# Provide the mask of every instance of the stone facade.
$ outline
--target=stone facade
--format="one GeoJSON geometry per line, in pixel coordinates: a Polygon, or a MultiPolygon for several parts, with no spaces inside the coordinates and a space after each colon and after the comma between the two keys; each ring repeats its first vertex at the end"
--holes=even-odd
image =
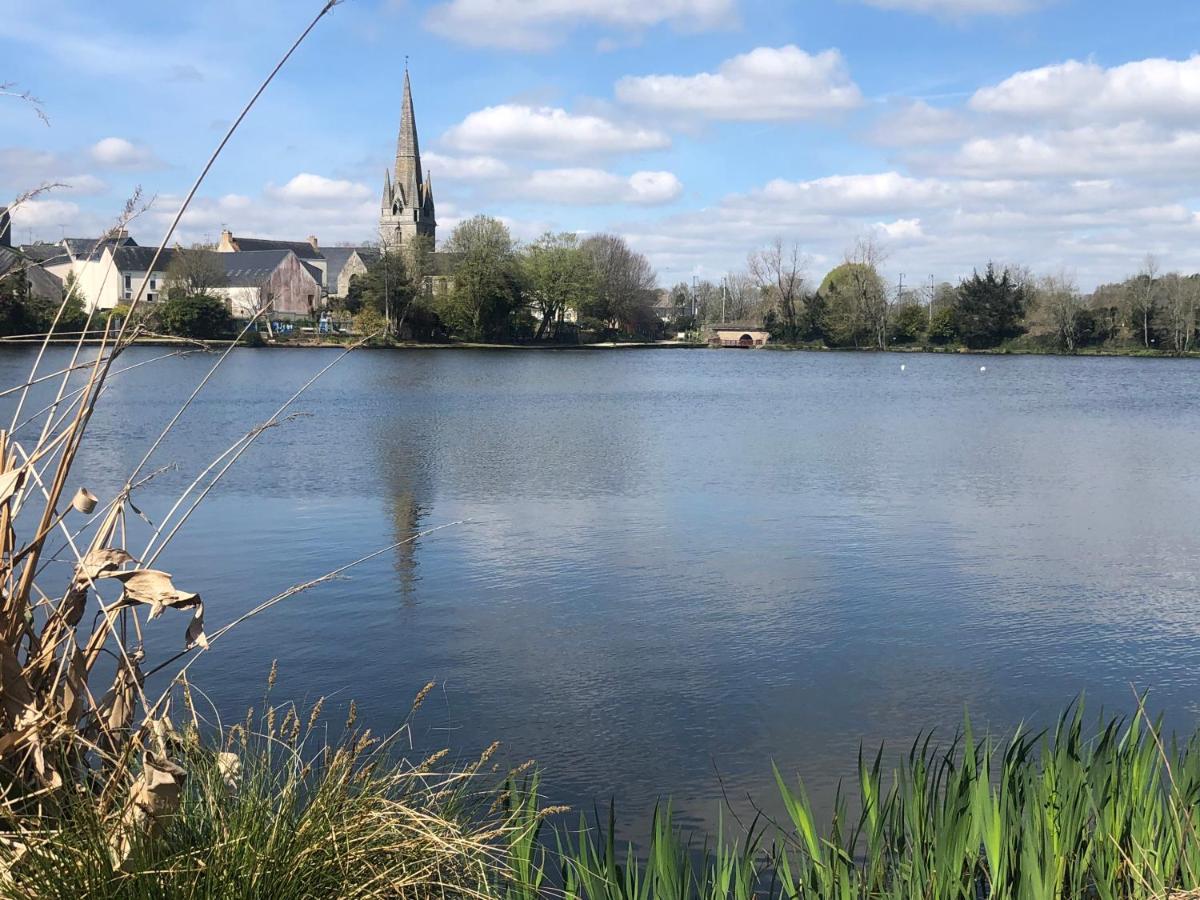
{"type": "Polygon", "coordinates": [[[394,174],[386,172],[381,200],[380,241],[394,248],[408,247],[416,237],[427,237],[431,245],[436,241],[436,220],[431,181],[427,174],[423,177],[409,75],[406,68],[404,84],[401,121],[397,144],[394,174]]]}

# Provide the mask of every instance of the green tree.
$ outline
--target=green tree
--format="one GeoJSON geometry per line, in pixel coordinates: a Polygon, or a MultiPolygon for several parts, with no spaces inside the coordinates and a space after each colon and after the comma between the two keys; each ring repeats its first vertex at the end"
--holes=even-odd
{"type": "Polygon", "coordinates": [[[871,283],[873,277],[878,278],[877,273],[872,276],[874,270],[860,271],[862,264],[846,262],[830,271],[823,280],[817,292],[824,307],[824,319],[821,330],[826,341],[832,347],[859,347],[871,345],[873,334],[867,310],[864,304],[862,285],[871,283]]]}
{"type": "Polygon", "coordinates": [[[928,336],[931,343],[944,346],[955,342],[958,338],[955,309],[951,304],[935,309],[931,318],[928,330],[928,336]]]}
{"type": "Polygon", "coordinates": [[[352,279],[345,309],[355,314],[364,309],[370,309],[386,322],[389,331],[397,333],[417,293],[404,252],[383,244],[380,249],[380,253],[370,264],[365,274],[352,279]]]}
{"type": "Polygon", "coordinates": [[[925,331],[928,321],[927,311],[924,307],[915,303],[909,302],[899,306],[893,313],[889,321],[890,339],[893,343],[902,344],[911,344],[917,342],[925,331]]]}
{"type": "Polygon", "coordinates": [[[610,234],[599,234],[582,241],[581,248],[590,258],[596,274],[596,291],[580,310],[581,316],[598,320],[614,331],[646,336],[648,331],[656,331],[659,323],[652,309],[657,277],[647,258],[632,249],[623,238],[610,234]]]}
{"type": "Polygon", "coordinates": [[[505,223],[491,217],[478,215],[459,224],[454,230],[446,246],[447,251],[459,256],[454,272],[454,288],[446,296],[435,298],[435,306],[444,321],[458,334],[467,340],[488,341],[508,338],[511,332],[511,316],[521,298],[520,274],[515,243],[505,223]]]}
{"type": "Polygon", "coordinates": [[[994,264],[990,263],[982,276],[976,271],[971,278],[963,281],[958,287],[955,310],[955,327],[962,342],[970,349],[984,349],[993,347],[1024,332],[1022,321],[1029,303],[1029,287],[1008,268],[998,271],[994,264]]]}
{"type": "Polygon", "coordinates": [[[590,256],[581,249],[576,234],[548,232],[524,250],[519,259],[527,298],[540,318],[534,337],[535,341],[554,336],[564,320],[566,310],[579,310],[596,291],[596,273],[590,256]]]}
{"type": "Polygon", "coordinates": [[[160,327],[167,333],[178,336],[201,339],[219,338],[229,334],[233,327],[232,316],[223,300],[204,294],[169,298],[155,308],[160,327]]]}

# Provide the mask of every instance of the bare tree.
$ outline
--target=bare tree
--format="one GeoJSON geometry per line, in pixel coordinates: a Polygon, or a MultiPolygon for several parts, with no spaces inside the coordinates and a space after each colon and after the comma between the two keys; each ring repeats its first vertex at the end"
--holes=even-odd
{"type": "Polygon", "coordinates": [[[1036,295],[1038,303],[1054,330],[1059,347],[1073,353],[1077,349],[1079,334],[1079,316],[1085,306],[1074,279],[1064,273],[1043,278],[1038,285],[1036,295]]]}
{"type": "Polygon", "coordinates": [[[1200,299],[1200,279],[1196,276],[1186,277],[1176,273],[1169,273],[1161,278],[1161,307],[1167,332],[1167,342],[1172,352],[1180,356],[1190,349],[1196,329],[1196,309],[1200,299]]]}
{"type": "Polygon", "coordinates": [[[584,315],[607,322],[609,326],[634,331],[645,327],[657,281],[657,275],[646,257],[631,248],[623,238],[610,234],[598,234],[584,240],[579,246],[591,260],[595,275],[596,295],[580,307],[584,315]]]}
{"type": "Polygon", "coordinates": [[[803,253],[798,242],[785,246],[783,239],[777,237],[769,247],[751,254],[748,259],[748,270],[750,278],[755,282],[777,312],[784,329],[787,341],[795,341],[800,338],[799,325],[806,292],[806,270],[809,260],[803,253]]]}
{"type": "Polygon", "coordinates": [[[1150,326],[1157,308],[1160,288],[1158,281],[1159,265],[1157,258],[1152,255],[1147,255],[1140,270],[1130,284],[1126,300],[1132,321],[1137,324],[1142,333],[1143,343],[1146,348],[1151,346],[1150,326]]]}

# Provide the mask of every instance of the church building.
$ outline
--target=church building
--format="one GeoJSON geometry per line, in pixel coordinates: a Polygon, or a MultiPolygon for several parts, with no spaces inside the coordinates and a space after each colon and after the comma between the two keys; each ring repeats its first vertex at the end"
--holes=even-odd
{"type": "Polygon", "coordinates": [[[431,250],[436,238],[436,222],[431,180],[427,174],[423,177],[409,74],[406,67],[404,81],[401,119],[393,174],[385,172],[381,206],[380,227],[380,241],[394,248],[409,246],[417,237],[428,238],[431,250]]]}

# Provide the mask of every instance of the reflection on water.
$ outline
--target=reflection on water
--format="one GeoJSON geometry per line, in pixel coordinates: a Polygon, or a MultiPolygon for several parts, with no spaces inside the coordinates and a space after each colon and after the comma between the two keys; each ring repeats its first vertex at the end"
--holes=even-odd
{"type": "MultiPolygon", "coordinates": [[[[1200,430],[1194,416],[1200,365],[1162,360],[994,358],[984,376],[972,358],[933,356],[890,355],[693,352],[569,353],[363,352],[340,362],[297,406],[313,415],[267,432],[200,510],[161,563],[204,595],[214,628],[278,590],[440,524],[465,519],[468,524],[435,532],[246,624],[197,667],[197,679],[228,718],[260,699],[271,658],[280,658],[279,699],[331,695],[335,709],[353,698],[377,733],[401,722],[415,690],[432,678],[444,685],[424,708],[420,741],[469,753],[501,738],[515,761],[536,757],[555,798],[577,803],[612,797],[631,812],[645,813],[659,794],[671,794],[690,821],[709,822],[723,788],[733,797],[770,795],[770,761],[803,774],[819,800],[851,771],[859,741],[901,748],[928,727],[948,737],[967,709],[978,724],[1042,723],[1080,691],[1094,707],[1131,708],[1130,684],[1148,688],[1176,726],[1193,724],[1200,681],[1200,614],[1197,609],[1200,430]]],[[[142,490],[138,505],[157,523],[195,473],[332,358],[323,351],[237,351],[165,446],[158,461],[179,464],[142,490]]],[[[99,493],[113,491],[211,361],[190,356],[144,367],[116,380],[95,419],[78,479],[99,493]]],[[[180,624],[155,620],[151,656],[175,651],[180,624]]],[[[4,383],[16,381],[33,354],[11,349],[0,360],[4,383]]]]}

